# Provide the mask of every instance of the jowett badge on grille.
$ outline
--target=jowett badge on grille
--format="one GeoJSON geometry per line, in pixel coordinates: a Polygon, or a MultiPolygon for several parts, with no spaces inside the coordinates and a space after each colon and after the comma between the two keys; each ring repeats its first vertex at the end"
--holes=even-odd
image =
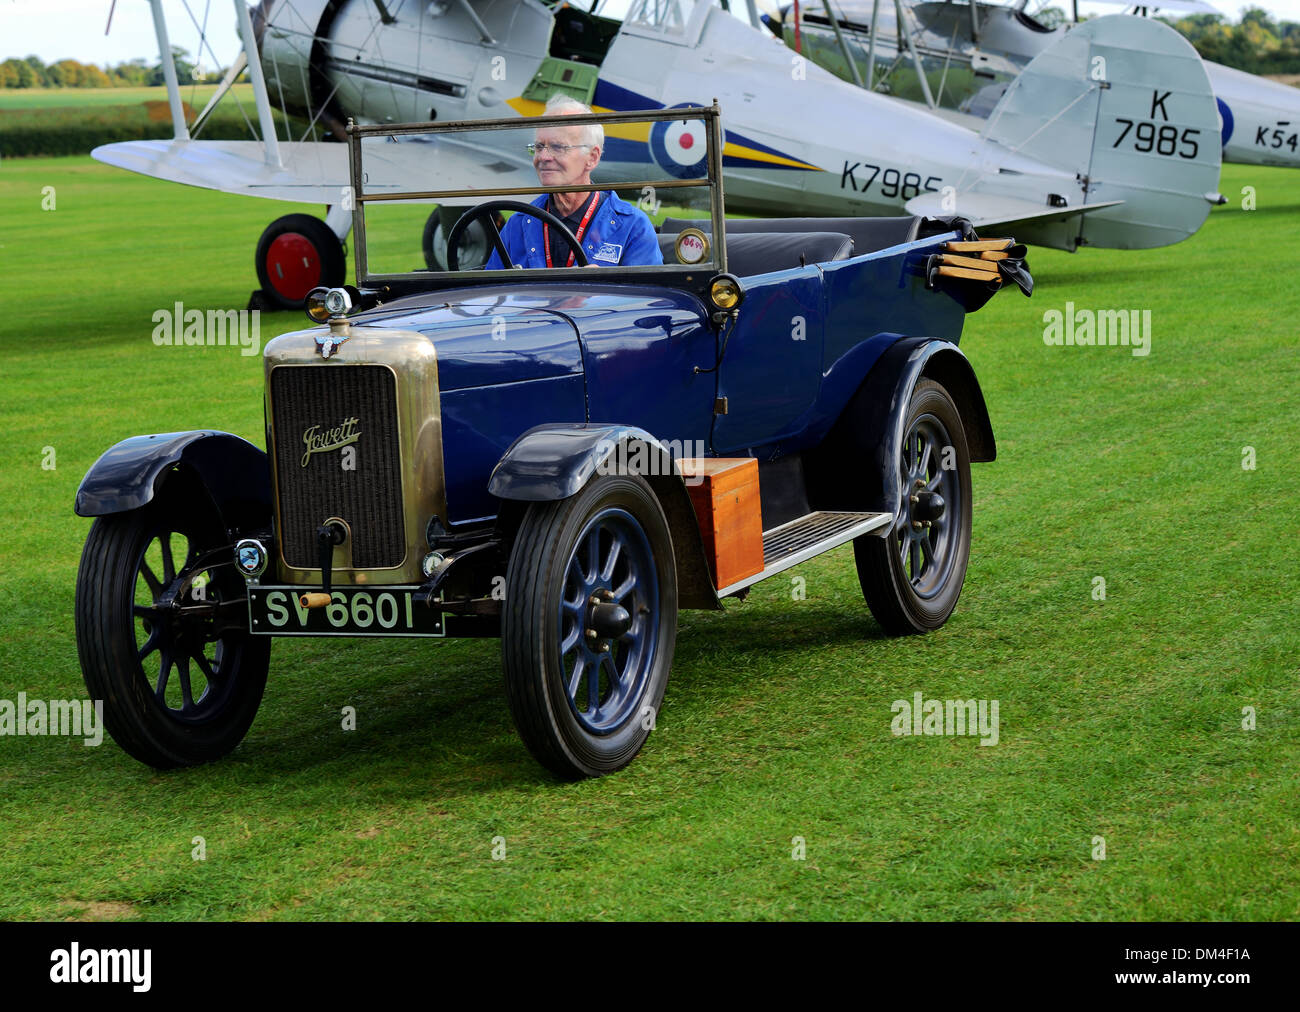
{"type": "Polygon", "coordinates": [[[302,441],[306,449],[301,460],[301,466],[306,467],[312,454],[332,451],[357,442],[361,433],[355,428],[359,420],[355,417],[349,417],[338,426],[322,432],[319,425],[310,426],[302,433],[302,441]]]}

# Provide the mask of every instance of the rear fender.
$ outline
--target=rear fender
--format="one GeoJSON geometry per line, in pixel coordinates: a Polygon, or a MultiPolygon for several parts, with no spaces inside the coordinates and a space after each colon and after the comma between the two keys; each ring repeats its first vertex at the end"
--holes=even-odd
{"type": "Polygon", "coordinates": [[[970,363],[954,343],[934,338],[916,337],[899,340],[878,360],[823,443],[806,455],[810,501],[814,508],[882,512],[898,517],[904,496],[898,465],[903,446],[907,412],[915,387],[922,378],[929,378],[945,387],[958,408],[972,462],[989,462],[996,458],[995,440],[983,395],[970,363]]]}

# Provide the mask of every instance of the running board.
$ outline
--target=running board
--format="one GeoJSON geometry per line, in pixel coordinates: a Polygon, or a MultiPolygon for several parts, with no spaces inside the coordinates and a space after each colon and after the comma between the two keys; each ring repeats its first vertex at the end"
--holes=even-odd
{"type": "Polygon", "coordinates": [[[875,532],[892,524],[893,516],[888,513],[828,512],[819,511],[811,513],[763,533],[764,568],[759,572],[718,590],[718,598],[728,596],[865,534],[875,532]]]}

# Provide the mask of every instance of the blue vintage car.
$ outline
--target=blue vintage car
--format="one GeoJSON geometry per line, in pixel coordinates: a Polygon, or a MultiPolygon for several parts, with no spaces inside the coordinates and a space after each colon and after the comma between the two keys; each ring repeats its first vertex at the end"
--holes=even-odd
{"type": "Polygon", "coordinates": [[[759,581],[852,540],[865,603],[890,635],[937,629],[958,603],[971,544],[971,462],[995,459],[994,435],[977,379],[958,345],[964,319],[1009,277],[1029,289],[1021,247],[977,239],[964,221],[909,218],[724,221],[719,114],[716,107],[568,118],[567,125],[601,125],[610,146],[601,189],[700,210],[700,217],[666,219],[658,233],[663,265],[592,266],[582,239],[546,209],[516,200],[524,186],[444,181],[458,164],[492,164],[493,128],[519,141],[520,120],[351,128],[357,285],[312,293],[307,312],[318,325],[274,339],[264,350],[266,449],[212,430],[133,437],[109,449],[84,477],[75,512],[94,518],[77,581],[76,629],[85,682],[119,745],[159,769],[218,759],[243,740],[262,698],[274,636],[500,636],[507,697],[524,744],[559,777],[599,776],[627,766],[647,740],[666,692],[679,608],[718,609],[759,581]],[[507,213],[536,217],[575,254],[572,268],[488,270],[456,259],[475,227],[508,264],[498,227],[507,213]],[[669,120],[703,123],[708,140],[705,171],[653,178],[621,140],[669,120]],[[428,270],[401,233],[434,200],[486,199],[451,231],[448,270],[428,270]],[[397,143],[426,144],[434,188],[384,177],[384,156],[397,143]]]}

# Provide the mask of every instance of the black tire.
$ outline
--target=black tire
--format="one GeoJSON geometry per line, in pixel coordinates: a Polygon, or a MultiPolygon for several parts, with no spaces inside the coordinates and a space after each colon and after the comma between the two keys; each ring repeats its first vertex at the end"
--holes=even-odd
{"type": "Polygon", "coordinates": [[[855,539],[855,559],[862,592],[874,616],[890,636],[922,633],[942,627],[952,613],[960,595],[969,557],[971,533],[971,485],[969,453],[958,409],[944,387],[930,379],[919,380],[910,399],[899,462],[904,498],[898,519],[888,537],[869,535],[855,539]],[[950,468],[943,468],[946,447],[951,447],[950,468]]]}
{"type": "Polygon", "coordinates": [[[76,634],[83,677],[92,700],[103,700],[105,727],[126,753],[159,770],[217,760],[234,749],[246,735],[261,701],[269,667],[270,637],[250,637],[244,629],[246,587],[232,565],[194,565],[200,553],[226,544],[226,532],[201,492],[178,493],[180,478],[176,476],[149,505],[128,513],[96,519],[83,550],[76,590],[76,634]],[[179,599],[196,611],[179,614],[156,604],[169,587],[189,586],[179,599]],[[196,577],[203,593],[193,590],[196,577]],[[170,564],[162,544],[169,545],[170,564]]]}
{"type": "Polygon", "coordinates": [[[307,295],[315,286],[338,287],[346,282],[346,259],[341,241],[321,219],[305,214],[289,214],[276,219],[263,232],[256,247],[255,264],[262,291],[269,302],[285,310],[302,309],[307,295]]]}
{"type": "MultiPolygon", "coordinates": [[[[425,263],[429,270],[447,272],[446,243],[447,237],[467,208],[440,206],[431,213],[424,226],[422,244],[425,263]]],[[[463,269],[476,269],[486,264],[492,252],[491,243],[482,222],[478,220],[469,226],[461,242],[466,252],[461,258],[463,269]]]]}
{"type": "Polygon", "coordinates": [[[432,271],[446,271],[445,252],[445,237],[447,229],[443,227],[444,208],[438,207],[431,212],[423,228],[422,247],[426,267],[432,271]]]}
{"type": "Polygon", "coordinates": [[[507,697],[516,726],[526,746],[540,763],[566,780],[605,775],[626,767],[642,748],[662,704],[675,647],[677,594],[672,542],[663,512],[651,488],[639,477],[601,475],[567,500],[529,505],[510,553],[502,628],[502,653],[507,697]]]}
{"type": "Polygon", "coordinates": [[[482,224],[493,248],[505,269],[516,267],[503,241],[501,233],[504,223],[503,212],[522,213],[538,218],[555,232],[568,246],[577,266],[584,267],[589,266],[589,261],[581,244],[565,223],[554,214],[543,207],[512,200],[497,199],[486,201],[467,210],[447,235],[446,256],[449,271],[470,270],[469,263],[461,265],[459,257],[463,237],[473,225],[482,224]]]}

